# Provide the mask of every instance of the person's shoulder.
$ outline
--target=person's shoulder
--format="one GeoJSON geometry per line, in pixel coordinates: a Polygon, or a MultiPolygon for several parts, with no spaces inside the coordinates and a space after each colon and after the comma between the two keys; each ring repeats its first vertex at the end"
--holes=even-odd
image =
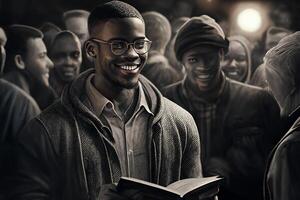
{"type": "Polygon", "coordinates": [[[273,158],[274,159],[278,161],[278,159],[284,159],[284,157],[289,157],[287,158],[293,159],[293,156],[297,155],[297,157],[299,156],[300,148],[300,130],[294,130],[281,141],[280,142],[277,147],[275,152],[273,158]]]}
{"type": "Polygon", "coordinates": [[[5,101],[15,105],[16,106],[30,106],[35,108],[35,110],[39,111],[39,108],[37,104],[33,98],[23,90],[17,86],[3,79],[0,79],[0,91],[1,101],[3,102],[5,101]]]}
{"type": "Polygon", "coordinates": [[[68,114],[68,112],[61,103],[60,101],[57,101],[51,105],[44,110],[38,115],[28,122],[22,131],[18,135],[18,141],[19,141],[25,144],[34,144],[38,145],[38,140],[32,141],[28,140],[28,138],[37,138],[41,141],[50,141],[54,144],[55,148],[58,148],[60,143],[64,141],[63,138],[71,132],[72,128],[76,129],[75,124],[71,122],[72,116],[68,114]]]}
{"type": "Polygon", "coordinates": [[[163,97],[163,99],[165,106],[165,114],[169,116],[175,120],[177,121],[178,120],[184,122],[188,122],[192,119],[193,121],[193,118],[191,114],[186,110],[177,104],[170,100],[165,97],[163,97]]]}
{"type": "Polygon", "coordinates": [[[265,89],[247,84],[238,82],[236,81],[230,80],[230,92],[231,98],[234,102],[238,101],[250,106],[250,105],[263,106],[260,108],[272,108],[273,111],[278,110],[279,113],[279,106],[276,100],[272,94],[268,91],[265,89]]]}
{"type": "Polygon", "coordinates": [[[173,96],[175,92],[176,94],[177,92],[177,91],[180,87],[182,83],[182,81],[181,81],[165,86],[162,90],[162,94],[167,97],[173,96]]]}
{"type": "Polygon", "coordinates": [[[61,101],[61,99],[57,99],[55,102],[41,112],[41,113],[38,117],[39,120],[46,123],[53,123],[66,120],[70,117],[70,111],[61,101]]]}
{"type": "Polygon", "coordinates": [[[163,96],[164,105],[165,103],[165,107],[161,121],[164,129],[169,130],[170,134],[178,133],[183,140],[184,141],[186,140],[182,138],[189,138],[193,141],[199,141],[198,129],[194,119],[192,115],[186,110],[170,100],[164,97],[163,96]]]}
{"type": "Polygon", "coordinates": [[[230,90],[233,92],[235,92],[241,96],[249,97],[250,96],[262,96],[271,97],[272,95],[266,90],[260,87],[244,83],[229,79],[227,79],[229,83],[230,87],[230,90]]]}
{"type": "Polygon", "coordinates": [[[256,86],[241,82],[227,78],[226,80],[228,81],[231,86],[242,90],[256,91],[260,91],[264,90],[260,87],[256,86]]]}

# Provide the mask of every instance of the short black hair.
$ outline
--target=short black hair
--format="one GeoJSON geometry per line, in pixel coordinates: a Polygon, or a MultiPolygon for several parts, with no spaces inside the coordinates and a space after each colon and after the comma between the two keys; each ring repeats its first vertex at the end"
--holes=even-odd
{"type": "Polygon", "coordinates": [[[52,49],[55,43],[59,40],[63,39],[67,37],[69,38],[73,38],[73,39],[78,41],[80,45],[80,41],[77,35],[72,32],[68,30],[64,30],[59,32],[58,32],[53,39],[53,40],[50,46],[49,53],[52,57],[52,49]]]}
{"type": "Polygon", "coordinates": [[[148,38],[152,41],[151,50],[161,51],[162,49],[164,52],[167,45],[171,38],[171,26],[169,20],[163,15],[155,11],[149,11],[151,12],[146,12],[142,13],[145,22],[146,34],[147,38],[148,38]]]}
{"type": "Polygon", "coordinates": [[[88,18],[90,14],[90,12],[86,10],[79,9],[75,9],[73,10],[69,10],[64,12],[63,15],[63,19],[64,23],[67,19],[74,17],[81,17],[88,18]]]}
{"type": "Polygon", "coordinates": [[[92,11],[88,19],[88,25],[89,33],[91,33],[94,26],[97,22],[102,21],[106,21],[113,18],[125,18],[134,17],[144,21],[142,16],[138,10],[132,6],[126,3],[119,1],[114,1],[116,0],[103,4],[101,4],[95,7],[92,11]]]}
{"type": "Polygon", "coordinates": [[[58,32],[62,30],[58,27],[58,26],[51,22],[46,22],[42,24],[39,28],[39,30],[43,32],[43,33],[53,30],[58,32]]]}
{"type": "Polygon", "coordinates": [[[62,30],[56,25],[50,22],[45,22],[40,28],[39,26],[39,30],[41,30],[44,35],[43,40],[47,48],[47,50],[50,46],[53,40],[55,35],[62,30]]]}
{"type": "Polygon", "coordinates": [[[32,38],[43,38],[43,33],[39,30],[31,26],[16,24],[12,24],[14,25],[9,26],[6,32],[7,34],[7,42],[5,47],[7,55],[7,64],[10,65],[14,66],[14,56],[18,54],[22,55],[20,56],[25,56],[27,51],[27,41],[32,38]]]}

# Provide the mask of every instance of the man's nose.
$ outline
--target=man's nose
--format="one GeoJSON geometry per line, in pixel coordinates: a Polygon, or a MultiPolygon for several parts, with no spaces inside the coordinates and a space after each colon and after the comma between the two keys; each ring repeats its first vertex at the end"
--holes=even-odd
{"type": "Polygon", "coordinates": [[[236,60],[234,59],[233,58],[230,64],[231,67],[236,68],[239,66],[236,64],[238,64],[236,60]]]}
{"type": "Polygon", "coordinates": [[[132,60],[132,61],[137,59],[138,57],[139,59],[139,56],[134,49],[132,44],[131,43],[128,47],[128,49],[125,54],[125,55],[128,59],[132,60]]]}
{"type": "Polygon", "coordinates": [[[47,66],[50,70],[51,69],[54,67],[54,64],[51,59],[47,56],[47,66]]]}
{"type": "Polygon", "coordinates": [[[73,65],[73,59],[69,56],[68,55],[65,59],[65,64],[69,66],[73,65]]]}

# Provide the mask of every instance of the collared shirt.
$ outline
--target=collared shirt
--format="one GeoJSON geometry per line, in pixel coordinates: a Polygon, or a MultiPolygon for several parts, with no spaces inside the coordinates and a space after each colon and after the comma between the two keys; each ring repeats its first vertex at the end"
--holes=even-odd
{"type": "Polygon", "coordinates": [[[92,75],[87,79],[86,86],[87,95],[91,105],[92,111],[103,123],[111,132],[114,140],[113,143],[119,157],[121,167],[122,175],[137,178],[144,180],[149,180],[148,146],[149,120],[151,115],[153,115],[149,108],[141,83],[138,84],[138,99],[133,114],[128,121],[124,122],[114,109],[114,104],[100,93],[93,85],[92,82],[94,75],[92,75]]]}

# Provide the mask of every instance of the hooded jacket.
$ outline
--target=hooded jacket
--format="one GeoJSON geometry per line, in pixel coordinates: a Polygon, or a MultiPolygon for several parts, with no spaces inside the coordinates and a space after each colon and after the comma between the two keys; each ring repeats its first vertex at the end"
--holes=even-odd
{"type": "MultiPolygon", "coordinates": [[[[100,183],[107,184],[119,181],[121,170],[119,160],[114,147],[107,131],[103,126],[100,120],[83,104],[83,100],[88,97],[84,94],[84,89],[86,80],[89,75],[95,71],[89,70],[80,76],[67,87],[63,92],[60,100],[51,106],[36,118],[32,120],[18,138],[18,152],[16,156],[17,162],[15,172],[16,176],[14,179],[12,195],[13,199],[72,199],[85,200],[89,199],[86,175],[85,174],[81,143],[80,138],[80,133],[91,133],[98,134],[100,143],[99,150],[101,158],[100,163],[102,174],[100,183]]],[[[200,142],[197,128],[191,115],[186,111],[162,96],[158,90],[147,80],[140,75],[140,80],[147,99],[149,100],[149,107],[154,115],[151,119],[151,127],[149,130],[149,142],[148,146],[149,150],[150,176],[151,182],[157,183],[165,186],[175,181],[186,178],[202,176],[200,158],[200,142]]]]}

